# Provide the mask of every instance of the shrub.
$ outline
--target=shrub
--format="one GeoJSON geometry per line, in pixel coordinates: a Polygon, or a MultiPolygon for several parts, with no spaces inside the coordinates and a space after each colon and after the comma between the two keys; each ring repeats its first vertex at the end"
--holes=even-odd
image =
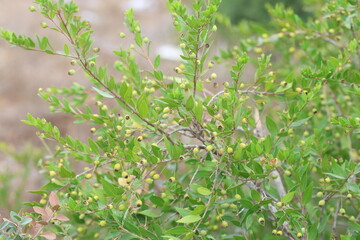
{"type": "Polygon", "coordinates": [[[67,74],[76,76],[78,67],[88,77],[96,96],[93,100],[95,106],[86,105],[87,88],[76,83],[70,88],[39,90],[39,96],[49,103],[53,112],[64,112],[73,116],[77,124],[87,124],[93,136],[85,143],[70,136],[63,136],[57,127],[46,120],[29,115],[25,122],[39,129],[39,137],[56,141],[58,145],[52,158],[42,164],[42,168],[48,173],[49,182],[34,193],[44,196],[39,203],[28,203],[34,210],[23,214],[11,213],[12,220],[5,219],[1,227],[3,239],[91,239],[95,238],[110,239],[273,239],[274,235],[281,239],[356,239],[359,235],[359,133],[360,124],[359,111],[360,54],[358,38],[360,26],[358,0],[331,0],[317,12],[315,18],[304,22],[291,10],[278,5],[270,10],[276,32],[270,32],[262,28],[251,29],[252,36],[243,36],[235,47],[221,51],[219,55],[209,58],[208,54],[212,44],[211,36],[216,32],[215,17],[221,0],[195,0],[190,11],[180,1],[169,0],[167,4],[179,36],[182,61],[175,67],[173,76],[165,76],[161,69],[161,56],[150,57],[150,40],[143,36],[139,22],[135,20],[132,9],[125,13],[125,23],[134,38],[134,46],[113,51],[119,57],[113,67],[122,74],[121,80],[109,75],[107,68],[98,64],[97,59],[100,49],[93,45],[91,24],[77,15],[78,9],[74,2],[36,0],[37,5],[29,10],[40,12],[47,20],[50,28],[69,40],[61,50],[54,50],[48,37],[32,38],[3,29],[0,36],[14,46],[66,57],[74,67],[67,74]],[[256,72],[251,79],[241,78],[245,67],[249,63],[256,67],[256,72]],[[212,66],[221,64],[229,70],[229,76],[218,76],[212,66]],[[147,59],[148,67],[142,69],[137,63],[137,56],[147,59]],[[87,165],[82,172],[73,166],[77,160],[87,165]]]}

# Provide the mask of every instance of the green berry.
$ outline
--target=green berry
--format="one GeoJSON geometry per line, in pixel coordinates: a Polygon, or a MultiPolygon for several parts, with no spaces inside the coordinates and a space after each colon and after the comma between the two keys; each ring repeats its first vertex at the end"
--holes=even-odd
{"type": "Polygon", "coordinates": [[[30,12],[35,12],[36,10],[37,9],[33,6],[30,6],[29,9],[30,12]]]}
{"type": "Polygon", "coordinates": [[[45,22],[42,22],[41,25],[42,28],[47,28],[48,26],[49,25],[45,22]]]}
{"type": "Polygon", "coordinates": [[[68,72],[68,75],[71,76],[76,74],[76,71],[74,69],[70,69],[68,72]]]}
{"type": "Polygon", "coordinates": [[[320,207],[324,206],[325,204],[325,199],[324,201],[323,199],[319,201],[318,204],[320,207]]]}

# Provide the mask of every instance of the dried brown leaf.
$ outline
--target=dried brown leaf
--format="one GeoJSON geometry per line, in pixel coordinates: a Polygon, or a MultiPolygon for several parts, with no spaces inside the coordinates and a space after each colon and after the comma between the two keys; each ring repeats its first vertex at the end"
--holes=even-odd
{"type": "Polygon", "coordinates": [[[60,214],[56,215],[53,219],[61,221],[69,221],[70,219],[64,215],[63,214],[60,214]]]}
{"type": "Polygon", "coordinates": [[[41,236],[49,240],[55,240],[56,238],[56,234],[51,232],[43,232],[45,233],[41,234],[41,236]]]}
{"type": "Polygon", "coordinates": [[[39,206],[34,206],[33,209],[36,213],[43,215],[46,215],[47,214],[44,208],[38,207],[39,206]]]}
{"type": "Polygon", "coordinates": [[[49,202],[51,206],[51,207],[55,208],[53,207],[59,206],[59,200],[56,194],[57,193],[53,191],[53,192],[50,193],[49,198],[49,202]]]}

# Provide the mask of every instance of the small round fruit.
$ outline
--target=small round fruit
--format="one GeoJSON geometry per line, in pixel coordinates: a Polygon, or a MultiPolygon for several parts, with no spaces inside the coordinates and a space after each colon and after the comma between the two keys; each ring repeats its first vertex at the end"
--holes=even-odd
{"type": "Polygon", "coordinates": [[[89,173],[84,176],[88,179],[89,179],[93,176],[91,175],[93,174],[89,173]]]}
{"type": "Polygon", "coordinates": [[[303,236],[303,234],[299,232],[298,234],[297,232],[297,237],[300,238],[304,237],[303,236]]]}
{"type": "Polygon", "coordinates": [[[261,218],[258,219],[258,223],[262,225],[264,225],[265,221],[265,219],[261,217],[261,218]]]}
{"type": "Polygon", "coordinates": [[[30,12],[35,12],[36,10],[37,9],[33,6],[30,6],[29,9],[30,12]]]}
{"type": "Polygon", "coordinates": [[[48,26],[49,25],[45,22],[42,22],[41,25],[42,28],[47,28],[48,26]]]}
{"type": "Polygon", "coordinates": [[[126,207],[124,206],[126,205],[123,204],[119,205],[118,209],[121,211],[124,211],[126,207]]]}
{"type": "Polygon", "coordinates": [[[223,225],[221,226],[225,228],[228,227],[228,225],[229,225],[227,221],[222,221],[221,225],[223,225]]]}
{"type": "Polygon", "coordinates": [[[143,206],[142,205],[142,201],[141,200],[137,200],[136,202],[136,206],[139,207],[143,206]]]}
{"type": "Polygon", "coordinates": [[[49,176],[53,177],[54,176],[56,175],[56,172],[54,171],[49,171],[49,176]]]}
{"type": "Polygon", "coordinates": [[[289,177],[292,175],[291,171],[289,170],[285,170],[285,175],[289,177]]]}
{"type": "Polygon", "coordinates": [[[316,196],[320,198],[323,197],[324,193],[323,195],[323,191],[322,193],[321,191],[317,193],[316,196]]]}
{"type": "Polygon", "coordinates": [[[344,208],[341,208],[339,211],[339,212],[341,215],[345,215],[346,211],[344,208]]]}
{"type": "Polygon", "coordinates": [[[93,48],[93,52],[97,53],[100,52],[100,48],[93,48]]]}
{"type": "Polygon", "coordinates": [[[169,180],[169,182],[175,182],[176,181],[175,177],[170,177],[169,180]]]}
{"type": "Polygon", "coordinates": [[[276,206],[281,207],[283,206],[282,202],[278,202],[277,201],[276,206]]]}
{"type": "Polygon", "coordinates": [[[357,219],[353,216],[352,215],[349,219],[350,221],[355,222],[356,220],[357,219]]]}
{"type": "Polygon", "coordinates": [[[40,200],[40,204],[46,205],[45,204],[47,203],[46,199],[42,199],[40,200]]]}
{"type": "Polygon", "coordinates": [[[279,230],[280,231],[277,231],[276,235],[278,236],[282,236],[283,234],[283,232],[279,230]]]}
{"type": "Polygon", "coordinates": [[[114,170],[119,171],[121,167],[122,166],[118,163],[117,162],[114,166],[114,170]]]}
{"type": "Polygon", "coordinates": [[[326,183],[330,183],[331,181],[332,180],[328,177],[324,179],[326,180],[325,181],[326,183]]]}
{"type": "Polygon", "coordinates": [[[125,38],[126,36],[126,34],[122,32],[119,34],[120,38],[125,38]]]}
{"type": "Polygon", "coordinates": [[[207,147],[206,145],[206,150],[210,151],[213,150],[214,147],[212,145],[208,145],[207,147]]]}
{"type": "Polygon", "coordinates": [[[231,154],[232,152],[233,154],[233,148],[229,147],[227,149],[227,153],[231,154]]]}
{"type": "Polygon", "coordinates": [[[349,193],[349,195],[348,193],[346,197],[349,199],[353,198],[352,197],[352,194],[349,193]]]}
{"type": "Polygon", "coordinates": [[[150,184],[153,183],[153,179],[149,178],[146,178],[145,182],[146,180],[146,183],[150,184]]]}
{"type": "Polygon", "coordinates": [[[103,227],[106,225],[106,221],[104,220],[103,220],[99,222],[99,225],[103,227]]]}
{"type": "Polygon", "coordinates": [[[207,231],[206,230],[202,230],[201,229],[200,234],[203,236],[207,235],[207,231]]]}
{"type": "Polygon", "coordinates": [[[76,71],[74,69],[70,69],[68,72],[68,75],[71,76],[76,74],[76,71]]]}
{"type": "Polygon", "coordinates": [[[234,199],[239,199],[237,200],[241,199],[241,195],[237,194],[236,193],[234,197],[236,198],[234,199]]]}
{"type": "Polygon", "coordinates": [[[153,177],[154,180],[156,180],[160,178],[160,175],[158,174],[154,174],[153,177]]]}
{"type": "Polygon", "coordinates": [[[323,199],[319,201],[318,204],[320,207],[324,206],[325,204],[325,200],[323,199]]]}

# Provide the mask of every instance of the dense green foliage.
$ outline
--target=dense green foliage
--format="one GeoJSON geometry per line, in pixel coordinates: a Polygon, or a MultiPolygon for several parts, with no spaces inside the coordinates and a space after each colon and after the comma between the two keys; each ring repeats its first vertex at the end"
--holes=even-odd
{"type": "MultiPolygon", "coordinates": [[[[118,58],[113,67],[122,74],[121,80],[109,75],[107,68],[98,64],[97,59],[100,49],[93,45],[91,25],[77,14],[78,8],[73,2],[36,0],[37,6],[29,9],[41,13],[49,22],[41,24],[64,36],[68,41],[61,50],[54,50],[48,37],[29,38],[3,29],[0,36],[14,46],[69,58],[74,68],[81,68],[92,84],[91,90],[95,92],[94,105],[85,105],[89,90],[75,82],[70,88],[39,90],[39,96],[49,103],[53,112],[64,112],[73,116],[78,124],[87,124],[93,135],[86,143],[69,136],[63,136],[57,127],[46,120],[29,115],[25,122],[39,129],[38,136],[59,143],[53,156],[42,162],[42,167],[48,174],[50,181],[35,193],[44,196],[40,202],[25,203],[35,211],[18,215],[12,211],[12,220],[5,220],[0,227],[2,239],[96,239],[275,239],[357,239],[360,235],[359,213],[360,201],[359,173],[360,83],[360,8],[357,0],[334,0],[314,11],[314,19],[305,22],[291,10],[279,5],[269,9],[275,32],[269,32],[264,28],[249,25],[247,29],[230,26],[228,18],[217,14],[221,0],[195,0],[190,11],[178,0],[169,0],[167,5],[179,35],[179,46],[182,50],[182,61],[175,67],[173,76],[165,76],[161,69],[161,56],[151,57],[150,39],[143,36],[139,22],[135,20],[132,9],[125,13],[125,23],[135,40],[128,50],[122,47],[114,51],[118,58]],[[213,35],[220,26],[215,26],[215,19],[242,38],[234,47],[220,52],[219,56],[208,57],[213,35]],[[251,79],[241,77],[246,65],[253,65],[257,70],[251,79]],[[228,76],[218,76],[213,67],[218,64],[229,69],[228,76]],[[138,65],[136,56],[147,59],[148,66],[143,69],[138,65]],[[87,165],[82,172],[73,166],[77,160],[87,165]]],[[[76,70],[70,69],[67,74],[76,76],[76,70]]],[[[120,38],[128,37],[121,33],[120,38]]]]}

